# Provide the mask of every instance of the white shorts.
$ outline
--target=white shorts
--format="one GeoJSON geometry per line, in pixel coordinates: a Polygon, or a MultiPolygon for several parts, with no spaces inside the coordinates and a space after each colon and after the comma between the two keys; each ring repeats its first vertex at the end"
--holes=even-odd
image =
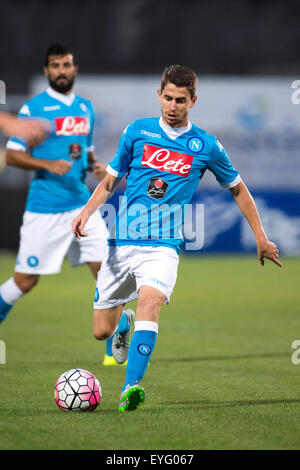
{"type": "Polygon", "coordinates": [[[16,272],[32,274],[54,274],[60,272],[63,261],[67,254],[71,266],[78,266],[90,262],[98,262],[102,261],[107,244],[108,232],[106,225],[98,210],[90,217],[86,225],[85,230],[89,235],[78,240],[72,232],[71,224],[73,220],[80,212],[83,208],[79,208],[74,210],[53,214],[42,214],[25,211],[23,218],[23,223],[20,230],[20,244],[15,269],[16,272]]]}
{"type": "Polygon", "coordinates": [[[111,246],[106,247],[106,254],[101,269],[98,273],[97,285],[94,302],[94,309],[104,309],[127,303],[137,299],[139,288],[143,285],[154,287],[163,293],[167,299],[165,303],[169,303],[172,292],[176,281],[179,258],[177,252],[171,248],[160,246],[154,247],[129,245],[113,247],[111,246]]]}

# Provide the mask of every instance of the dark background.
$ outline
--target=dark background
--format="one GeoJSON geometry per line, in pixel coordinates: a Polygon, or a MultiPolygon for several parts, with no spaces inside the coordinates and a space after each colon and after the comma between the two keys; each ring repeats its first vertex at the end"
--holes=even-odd
{"type": "Polygon", "coordinates": [[[9,0],[0,2],[0,37],[1,79],[7,83],[7,93],[26,93],[29,77],[41,71],[45,50],[50,43],[62,42],[71,46],[77,54],[81,73],[160,73],[165,66],[174,63],[191,66],[199,74],[269,75],[276,74],[295,74],[299,73],[300,39],[300,2],[295,0],[277,1],[247,0],[206,1],[196,0],[92,0],[80,1],[68,0],[36,1],[9,0]]]}

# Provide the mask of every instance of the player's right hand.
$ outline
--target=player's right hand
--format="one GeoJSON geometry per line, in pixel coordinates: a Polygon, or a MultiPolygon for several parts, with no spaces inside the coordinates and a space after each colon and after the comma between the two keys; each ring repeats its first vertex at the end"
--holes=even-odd
{"type": "Polygon", "coordinates": [[[261,266],[264,266],[264,258],[266,258],[270,260],[274,263],[281,267],[283,266],[279,259],[278,260],[279,252],[277,245],[275,243],[268,240],[266,240],[262,243],[258,243],[257,250],[258,258],[260,262],[261,266]]]}
{"type": "Polygon", "coordinates": [[[72,231],[75,235],[77,239],[88,236],[88,234],[83,231],[86,223],[88,219],[88,217],[82,213],[80,213],[72,222],[72,231]]]}
{"type": "Polygon", "coordinates": [[[64,176],[72,167],[73,162],[72,162],[65,160],[57,160],[51,161],[50,159],[47,163],[46,169],[50,172],[54,174],[56,174],[60,176],[64,176]]]}

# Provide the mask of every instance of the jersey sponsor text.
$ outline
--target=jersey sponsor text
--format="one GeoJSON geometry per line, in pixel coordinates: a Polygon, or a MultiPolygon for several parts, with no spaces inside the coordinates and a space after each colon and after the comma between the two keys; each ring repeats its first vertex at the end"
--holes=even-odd
{"type": "Polygon", "coordinates": [[[193,160],[193,156],[180,153],[166,149],[153,146],[146,144],[144,148],[142,160],[142,165],[145,166],[162,171],[168,172],[182,176],[187,177],[190,171],[192,164],[193,160]]]}
{"type": "Polygon", "coordinates": [[[69,116],[64,117],[59,117],[55,118],[56,130],[56,135],[59,136],[84,135],[88,135],[90,131],[90,127],[88,119],[85,117],[69,116]]]}

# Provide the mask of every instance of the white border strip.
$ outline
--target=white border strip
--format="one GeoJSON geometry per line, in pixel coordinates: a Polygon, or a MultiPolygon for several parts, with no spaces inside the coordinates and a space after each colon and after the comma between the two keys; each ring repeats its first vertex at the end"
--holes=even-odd
{"type": "Polygon", "coordinates": [[[115,177],[119,177],[119,173],[115,170],[109,165],[107,165],[106,169],[106,173],[107,172],[113,176],[115,177]]]}
{"type": "Polygon", "coordinates": [[[9,140],[6,145],[6,148],[19,151],[24,151],[25,153],[27,149],[26,148],[23,144],[18,143],[11,140],[9,140]]]}
{"type": "Polygon", "coordinates": [[[220,186],[224,187],[222,188],[228,189],[232,188],[242,181],[240,175],[237,175],[235,179],[231,182],[220,186]]]}
{"type": "Polygon", "coordinates": [[[158,325],[156,322],[148,321],[136,321],[135,324],[135,331],[142,331],[140,330],[152,331],[158,333],[158,325]]]}

